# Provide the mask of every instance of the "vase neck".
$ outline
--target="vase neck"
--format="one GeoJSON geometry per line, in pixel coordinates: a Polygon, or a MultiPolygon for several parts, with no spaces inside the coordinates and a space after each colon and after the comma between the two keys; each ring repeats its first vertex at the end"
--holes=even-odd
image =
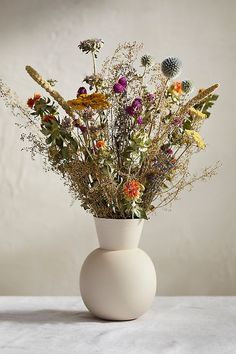
{"type": "Polygon", "coordinates": [[[98,218],[94,218],[100,248],[110,250],[122,250],[133,249],[138,247],[143,227],[144,221],[143,219],[112,219],[98,218]]]}

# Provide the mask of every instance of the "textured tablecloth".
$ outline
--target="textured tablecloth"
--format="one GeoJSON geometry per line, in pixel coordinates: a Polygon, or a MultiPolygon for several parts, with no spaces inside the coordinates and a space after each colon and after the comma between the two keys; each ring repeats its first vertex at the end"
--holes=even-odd
{"type": "Polygon", "coordinates": [[[90,354],[94,353],[111,354],[140,354],[152,353],[159,354],[236,354],[236,297],[157,297],[150,311],[137,320],[122,322],[112,322],[99,320],[88,313],[80,297],[0,297],[0,354],[55,354],[59,353],[68,354],[90,354]]]}

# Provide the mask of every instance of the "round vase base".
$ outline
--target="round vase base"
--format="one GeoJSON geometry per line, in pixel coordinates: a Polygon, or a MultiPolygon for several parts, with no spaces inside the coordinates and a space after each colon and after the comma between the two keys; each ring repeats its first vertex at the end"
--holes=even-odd
{"type": "Polygon", "coordinates": [[[86,306],[93,315],[102,319],[120,321],[133,320],[139,317],[147,311],[151,305],[155,295],[156,289],[156,274],[154,266],[151,260],[147,254],[139,248],[116,250],[110,250],[99,248],[91,253],[86,259],[82,267],[80,277],[80,286],[82,298],[86,306]]]}

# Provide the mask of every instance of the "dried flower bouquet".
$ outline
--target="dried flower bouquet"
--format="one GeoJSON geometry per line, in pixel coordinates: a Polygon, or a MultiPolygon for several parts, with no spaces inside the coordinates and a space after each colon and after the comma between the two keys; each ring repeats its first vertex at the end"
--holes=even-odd
{"type": "Polygon", "coordinates": [[[50,94],[50,98],[37,93],[27,101],[28,107],[21,104],[17,98],[4,83],[0,80],[0,94],[16,116],[20,115],[26,118],[25,124],[17,122],[20,126],[32,129],[27,133],[22,133],[22,139],[31,143],[28,148],[34,157],[37,152],[44,156],[47,168],[60,174],[72,193],[75,200],[80,200],[83,208],[97,217],[108,218],[145,218],[156,209],[170,204],[185,187],[191,187],[193,182],[205,179],[215,174],[218,165],[206,169],[199,175],[189,175],[189,164],[191,156],[206,147],[205,143],[199,133],[201,126],[210,115],[209,110],[219,96],[212,92],[219,86],[216,84],[206,89],[199,90],[196,96],[192,97],[193,85],[189,80],[173,81],[181,72],[182,64],[178,58],[170,57],[158,64],[148,55],[144,55],[137,61],[143,45],[135,43],[125,43],[118,46],[112,57],[107,59],[98,74],[96,67],[96,58],[104,42],[99,39],[91,39],[80,42],[79,47],[83,52],[92,56],[93,73],[84,79],[84,87],[78,89],[76,98],[67,101],[54,89],[55,81],[45,79],[30,66],[26,66],[27,73],[44,89],[50,94]]]}

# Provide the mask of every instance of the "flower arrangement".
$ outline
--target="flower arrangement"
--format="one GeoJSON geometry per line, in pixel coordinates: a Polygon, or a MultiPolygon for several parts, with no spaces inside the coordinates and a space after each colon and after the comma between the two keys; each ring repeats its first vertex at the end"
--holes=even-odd
{"type": "Polygon", "coordinates": [[[107,59],[98,73],[96,67],[98,54],[103,45],[103,41],[99,39],[91,39],[80,42],[78,47],[83,53],[92,55],[93,73],[84,78],[84,86],[79,87],[75,98],[66,101],[55,89],[56,80],[46,80],[30,66],[26,66],[27,73],[52,97],[45,97],[38,93],[29,98],[26,106],[21,104],[15,94],[1,81],[0,94],[16,116],[20,115],[26,118],[25,124],[17,122],[21,126],[32,130],[28,133],[22,133],[22,139],[30,142],[29,148],[33,157],[39,152],[44,158],[47,168],[59,173],[72,193],[75,200],[80,200],[83,208],[97,217],[108,218],[146,218],[155,210],[170,204],[185,187],[191,187],[195,181],[204,180],[216,173],[217,165],[204,169],[200,175],[190,175],[189,170],[189,162],[193,154],[205,149],[206,145],[199,132],[202,125],[210,115],[210,109],[218,97],[213,91],[219,86],[216,84],[206,89],[201,89],[193,96],[193,86],[190,80],[174,81],[181,72],[182,64],[178,58],[172,57],[163,60],[161,64],[156,63],[150,55],[145,54],[138,58],[143,46],[135,42],[119,44],[112,57],[107,59]]]}

